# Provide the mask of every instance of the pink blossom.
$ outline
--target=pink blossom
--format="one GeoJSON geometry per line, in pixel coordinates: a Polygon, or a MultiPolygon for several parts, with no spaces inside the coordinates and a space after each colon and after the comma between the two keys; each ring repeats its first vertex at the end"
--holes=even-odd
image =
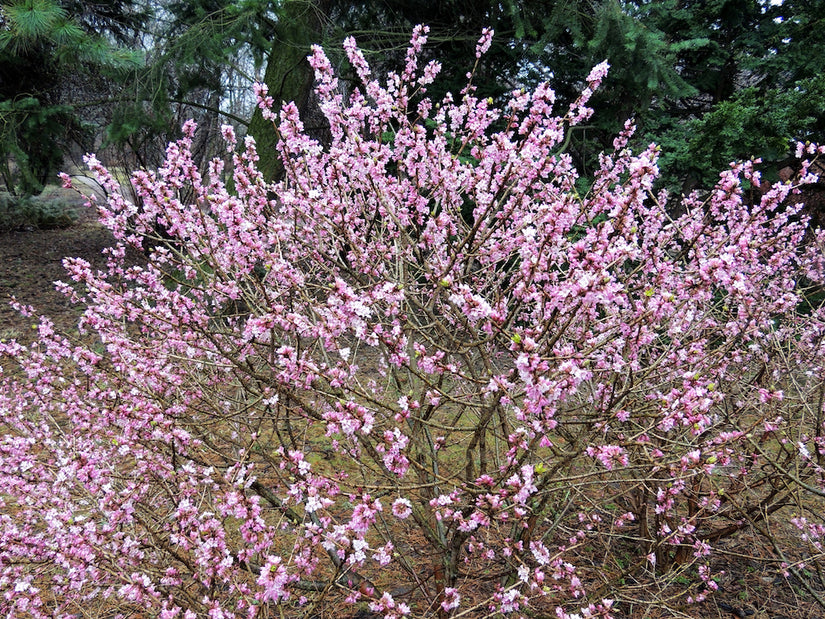
{"type": "Polygon", "coordinates": [[[409,500],[404,498],[398,498],[393,502],[392,507],[392,512],[397,518],[402,519],[406,519],[411,515],[412,511],[412,506],[409,500]]]}
{"type": "Polygon", "coordinates": [[[459,607],[460,606],[461,596],[455,588],[449,587],[445,587],[443,595],[443,599],[441,606],[444,611],[448,612],[459,607]]]}
{"type": "Polygon", "coordinates": [[[492,39],[494,32],[491,28],[484,28],[482,31],[482,35],[478,42],[476,46],[476,58],[481,58],[482,55],[486,54],[489,49],[491,45],[492,39]]]}
{"type": "Polygon", "coordinates": [[[602,445],[595,448],[591,446],[587,448],[586,453],[590,456],[597,459],[607,470],[612,470],[615,465],[626,466],[629,464],[629,459],[623,448],[617,445],[602,445]]]}

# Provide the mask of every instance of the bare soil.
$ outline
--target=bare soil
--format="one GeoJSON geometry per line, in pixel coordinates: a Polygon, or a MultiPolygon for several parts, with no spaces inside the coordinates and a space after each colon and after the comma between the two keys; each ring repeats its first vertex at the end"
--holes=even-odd
{"type": "Polygon", "coordinates": [[[54,188],[48,190],[58,197],[71,201],[78,215],[77,221],[70,228],[45,230],[25,229],[0,234],[0,339],[29,339],[33,320],[21,315],[8,304],[12,297],[21,303],[32,306],[37,314],[49,316],[60,330],[73,330],[83,309],[74,305],[60,293],[55,290],[54,281],[71,281],[62,264],[64,257],[81,257],[100,267],[104,266],[106,260],[101,251],[114,243],[111,234],[98,223],[96,213],[85,205],[85,199],[74,190],[54,188]]]}

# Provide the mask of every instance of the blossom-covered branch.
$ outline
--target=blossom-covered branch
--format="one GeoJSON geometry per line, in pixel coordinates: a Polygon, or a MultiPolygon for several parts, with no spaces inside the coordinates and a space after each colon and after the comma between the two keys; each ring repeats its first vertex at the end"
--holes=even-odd
{"type": "MultiPolygon", "coordinates": [[[[733,165],[710,193],[674,200],[656,190],[658,147],[630,152],[630,122],[591,178],[581,178],[563,148],[566,130],[592,115],[586,101],[607,72],[607,63],[595,67],[577,100],[558,116],[549,86],[514,93],[501,105],[476,97],[472,86],[439,102],[425,98],[439,65],[418,66],[427,31],[417,27],[403,70],[378,81],[352,39],[343,46],[364,87],[344,94],[321,48],[310,56],[332,139],[325,145],[307,137],[295,106],[287,103],[276,120],[285,178],[270,186],[256,169],[256,144],[223,128],[231,165],[217,158],[202,177],[191,154],[194,125],[189,122],[158,170],[132,173],[138,205],[123,199],[110,173],[92,156],[87,161],[112,196],[95,206],[117,240],[102,271],[77,258],[65,261],[72,283],[60,287],[85,307],[78,336],[57,333],[44,317],[34,344],[4,343],[0,451],[0,608],[5,616],[66,617],[94,602],[124,616],[148,610],[162,617],[198,617],[322,616],[343,605],[360,605],[385,617],[546,613],[561,617],[607,617],[639,591],[623,583],[656,580],[647,602],[695,603],[714,589],[714,544],[796,505],[794,525],[820,558],[823,527],[813,506],[825,491],[823,409],[825,311],[815,295],[825,281],[822,231],[808,229],[799,204],[787,204],[799,185],[777,184],[754,204],[742,187],[761,183],[751,163],[733,165]],[[130,245],[147,252],[145,263],[129,263],[130,245]],[[694,567],[699,577],[685,592],[682,575],[694,567]]],[[[486,30],[476,50],[479,62],[491,41],[486,30]]],[[[813,160],[823,149],[802,144],[800,153],[813,160]]],[[[259,86],[259,104],[267,111],[273,101],[259,86]]]]}

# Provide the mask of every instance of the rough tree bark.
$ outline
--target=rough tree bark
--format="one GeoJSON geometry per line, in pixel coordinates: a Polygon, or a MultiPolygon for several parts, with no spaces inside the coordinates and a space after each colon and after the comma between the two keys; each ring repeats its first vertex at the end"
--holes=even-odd
{"type": "MultiPolygon", "coordinates": [[[[307,60],[311,45],[322,41],[325,18],[330,5],[330,0],[285,0],[275,31],[264,77],[264,81],[275,102],[274,111],[278,112],[283,102],[295,101],[304,119],[311,114],[314,73],[307,60]]],[[[267,180],[278,180],[284,172],[276,154],[277,136],[271,123],[264,118],[257,108],[249,126],[249,133],[255,138],[260,158],[258,167],[267,180]]]]}

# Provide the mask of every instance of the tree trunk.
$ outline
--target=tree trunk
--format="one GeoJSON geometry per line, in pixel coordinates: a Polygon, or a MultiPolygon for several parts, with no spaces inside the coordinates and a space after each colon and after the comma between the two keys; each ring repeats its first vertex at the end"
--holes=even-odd
{"type": "MultiPolygon", "coordinates": [[[[276,114],[284,102],[295,101],[303,119],[306,117],[312,104],[314,73],[307,60],[311,45],[322,41],[324,21],[329,8],[330,0],[286,0],[278,19],[266,68],[264,80],[275,103],[274,108],[276,114]]],[[[249,126],[249,133],[255,138],[260,159],[258,167],[268,181],[279,180],[283,174],[283,168],[276,151],[277,135],[271,123],[263,118],[260,110],[256,109],[249,126]]]]}

